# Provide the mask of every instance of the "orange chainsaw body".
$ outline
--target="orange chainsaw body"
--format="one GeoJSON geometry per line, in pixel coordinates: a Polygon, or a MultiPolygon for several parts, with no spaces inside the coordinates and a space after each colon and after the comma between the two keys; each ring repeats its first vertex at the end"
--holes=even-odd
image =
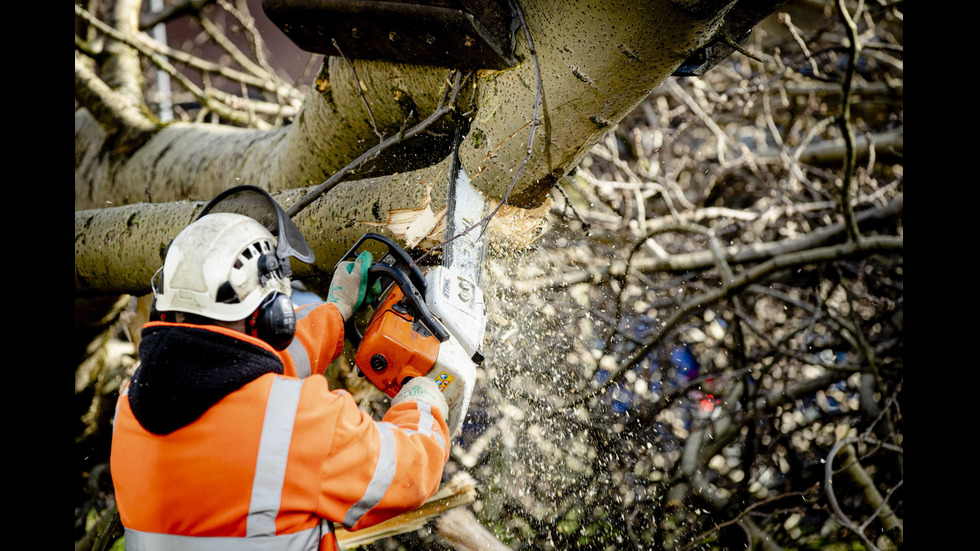
{"type": "Polygon", "coordinates": [[[364,333],[355,356],[355,362],[365,377],[389,396],[394,397],[401,388],[404,380],[416,377],[426,376],[435,364],[439,353],[440,341],[415,320],[411,309],[400,304],[404,296],[400,288],[393,286],[390,293],[376,310],[364,333]]]}

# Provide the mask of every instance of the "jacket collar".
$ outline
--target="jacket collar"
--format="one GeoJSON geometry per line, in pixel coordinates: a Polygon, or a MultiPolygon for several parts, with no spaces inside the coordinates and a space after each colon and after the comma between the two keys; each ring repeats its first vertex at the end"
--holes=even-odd
{"type": "Polygon", "coordinates": [[[144,326],[139,351],[141,365],[134,375],[129,388],[129,402],[137,421],[147,430],[156,434],[168,434],[194,421],[221,399],[255,379],[267,373],[283,374],[283,364],[279,357],[268,347],[246,335],[214,326],[202,326],[157,322],[144,326]]]}

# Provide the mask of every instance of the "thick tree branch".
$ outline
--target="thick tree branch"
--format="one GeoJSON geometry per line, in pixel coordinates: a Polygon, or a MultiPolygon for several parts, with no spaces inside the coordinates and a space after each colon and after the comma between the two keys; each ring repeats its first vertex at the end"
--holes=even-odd
{"type": "MultiPolygon", "coordinates": [[[[851,117],[851,86],[861,52],[861,43],[858,37],[857,28],[843,0],[837,0],[837,8],[849,36],[848,45],[847,67],[842,85],[843,92],[842,111],[838,119],[843,131],[846,152],[844,160],[843,175],[843,182],[841,188],[842,211],[849,239],[854,240],[860,239],[860,232],[854,216],[852,201],[852,190],[856,167],[855,137],[851,117]]],[[[864,4],[859,2],[859,7],[864,4]]]]}
{"type": "Polygon", "coordinates": [[[117,94],[91,70],[76,52],[75,59],[75,99],[96,118],[108,134],[116,136],[122,142],[133,141],[142,145],[158,126],[141,109],[139,105],[134,105],[126,94],[117,94]]]}
{"type": "MultiPolygon", "coordinates": [[[[105,54],[100,67],[103,80],[116,92],[129,96],[131,102],[138,104],[143,102],[143,81],[142,68],[138,53],[131,45],[124,41],[118,40],[118,36],[131,36],[137,32],[137,19],[142,4],[140,0],[115,0],[107,3],[105,26],[114,31],[109,34],[111,39],[106,41],[105,54]]],[[[76,3],[76,16],[79,15],[79,7],[76,3]]],[[[87,22],[92,23],[91,19],[87,22]]]]}
{"type": "MultiPolygon", "coordinates": [[[[830,452],[826,461],[824,478],[825,492],[838,519],[843,525],[860,537],[870,549],[879,549],[865,533],[866,526],[874,519],[880,519],[887,533],[899,547],[904,543],[903,524],[888,504],[886,499],[879,493],[872,478],[859,462],[853,444],[862,441],[869,442],[866,437],[860,438],[846,438],[836,443],[830,452]],[[833,478],[835,470],[834,466],[837,455],[842,455],[842,467],[851,481],[860,490],[868,504],[874,512],[867,521],[859,525],[853,521],[844,513],[839,504],[834,489],[833,478]]],[[[903,448],[887,443],[870,442],[895,453],[903,453],[903,448]]]]}
{"type": "MultiPolygon", "coordinates": [[[[696,17],[665,0],[642,8],[629,2],[599,10],[572,8],[522,2],[543,75],[556,75],[554,93],[545,85],[540,132],[544,137],[534,140],[533,153],[508,199],[512,205],[537,207],[557,180],[605,136],[609,128],[633,109],[693,51],[701,45],[707,29],[714,29],[722,13],[696,17]],[[600,44],[587,46],[568,39],[571,30],[588,26],[607,29],[600,44]],[[556,46],[568,42],[568,49],[556,46]]],[[[369,148],[363,130],[373,135],[369,120],[353,115],[351,101],[358,93],[334,73],[328,79],[319,79],[321,98],[309,99],[297,119],[303,128],[288,131],[289,148],[298,153],[273,164],[279,169],[264,182],[255,181],[262,176],[241,160],[241,150],[222,147],[192,153],[179,177],[149,183],[155,197],[182,197],[180,189],[205,194],[217,185],[210,168],[221,165],[224,172],[272,190],[299,187],[321,181],[341,168],[369,148]],[[159,190],[164,185],[172,189],[166,193],[159,190]]],[[[475,92],[479,107],[460,153],[461,163],[472,176],[474,186],[492,198],[502,198],[513,181],[514,171],[526,154],[536,91],[534,69],[528,62],[512,69],[479,76],[475,92]]],[[[432,93],[431,82],[412,81],[433,72],[425,67],[396,67],[392,64],[357,61],[358,75],[369,90],[378,90],[370,99],[379,127],[398,127],[405,119],[404,110],[417,105],[416,113],[428,111],[425,94],[432,93]],[[393,105],[386,114],[378,112],[382,104],[393,105]]],[[[160,158],[159,151],[172,141],[161,139],[143,155],[132,156],[110,170],[94,160],[77,180],[83,187],[98,186],[99,194],[119,205],[141,195],[148,176],[163,173],[145,165],[160,158]]],[[[395,159],[402,164],[418,158],[428,164],[439,160],[425,155],[403,155],[395,159]]],[[[519,54],[529,60],[527,41],[519,40],[519,54]]],[[[400,172],[419,168],[391,163],[400,172]]],[[[220,102],[204,103],[206,109],[220,109],[220,102]]]]}

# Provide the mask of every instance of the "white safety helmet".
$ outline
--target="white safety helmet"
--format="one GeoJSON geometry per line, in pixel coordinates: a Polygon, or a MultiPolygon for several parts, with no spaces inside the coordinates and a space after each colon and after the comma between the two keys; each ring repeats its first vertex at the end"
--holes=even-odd
{"type": "Polygon", "coordinates": [[[290,291],[288,259],[279,259],[276,254],[276,239],[268,229],[251,217],[227,212],[214,212],[201,217],[179,233],[168,248],[158,288],[154,289],[156,297],[156,309],[162,312],[171,311],[188,313],[227,322],[245,319],[258,309],[263,302],[278,292],[289,297],[290,291]]]}

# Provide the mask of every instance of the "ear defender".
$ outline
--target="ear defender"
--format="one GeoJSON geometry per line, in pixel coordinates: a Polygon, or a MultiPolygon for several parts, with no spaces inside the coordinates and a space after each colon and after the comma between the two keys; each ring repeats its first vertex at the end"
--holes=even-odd
{"type": "Polygon", "coordinates": [[[264,341],[277,350],[284,350],[291,342],[295,333],[296,322],[295,313],[289,297],[281,293],[276,293],[269,299],[265,301],[248,320],[248,333],[264,341]]]}

